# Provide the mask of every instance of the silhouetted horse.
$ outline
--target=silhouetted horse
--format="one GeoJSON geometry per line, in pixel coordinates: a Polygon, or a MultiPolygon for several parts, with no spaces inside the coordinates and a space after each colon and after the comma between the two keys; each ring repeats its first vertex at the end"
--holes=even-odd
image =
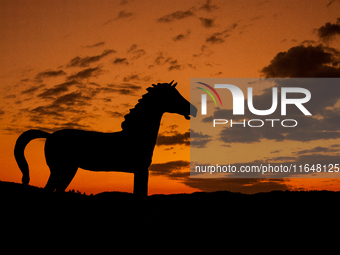
{"type": "Polygon", "coordinates": [[[117,171],[134,173],[134,194],[146,196],[148,187],[148,169],[152,161],[152,157],[157,137],[162,116],[165,112],[176,113],[185,116],[186,119],[190,119],[190,109],[193,116],[196,117],[197,109],[184,98],[175,88],[177,84],[172,85],[173,81],[170,83],[157,84],[147,88],[148,93],[144,94],[134,108],[125,117],[125,121],[121,123],[122,131],[111,133],[104,133],[70,129],[59,130],[51,134],[38,130],[29,130],[20,135],[16,142],[14,153],[18,165],[23,174],[22,183],[29,184],[29,170],[27,162],[24,155],[24,150],[27,144],[32,140],[38,138],[47,138],[45,145],[45,157],[51,173],[45,189],[52,191],[64,191],[67,187],[75,175],[79,167],[87,170],[96,171],[117,171]]]}

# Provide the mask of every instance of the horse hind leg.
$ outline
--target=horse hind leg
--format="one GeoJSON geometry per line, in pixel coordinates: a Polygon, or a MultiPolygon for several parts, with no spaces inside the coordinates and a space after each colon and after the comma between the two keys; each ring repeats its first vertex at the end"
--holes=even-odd
{"type": "Polygon", "coordinates": [[[65,167],[57,167],[53,166],[52,168],[50,165],[50,169],[51,173],[48,181],[45,187],[45,190],[51,191],[62,192],[66,189],[74,177],[77,171],[78,167],[69,167],[71,166],[65,167]]]}
{"type": "Polygon", "coordinates": [[[46,190],[50,192],[52,192],[56,189],[58,181],[57,179],[58,179],[56,175],[56,174],[51,172],[47,183],[45,187],[43,188],[46,190]]]}

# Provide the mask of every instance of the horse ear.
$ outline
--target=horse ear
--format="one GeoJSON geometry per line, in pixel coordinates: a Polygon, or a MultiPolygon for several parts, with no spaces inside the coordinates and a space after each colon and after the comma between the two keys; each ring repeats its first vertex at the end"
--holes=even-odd
{"type": "Polygon", "coordinates": [[[169,85],[171,86],[174,81],[174,80],[170,82],[169,85]]]}
{"type": "Polygon", "coordinates": [[[176,87],[177,83],[176,81],[176,83],[171,87],[176,87]]]}

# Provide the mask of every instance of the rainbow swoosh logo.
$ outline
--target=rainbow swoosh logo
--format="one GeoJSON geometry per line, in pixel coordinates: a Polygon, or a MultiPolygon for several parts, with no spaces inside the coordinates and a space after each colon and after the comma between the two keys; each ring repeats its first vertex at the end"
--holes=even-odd
{"type": "MultiPolygon", "coordinates": [[[[219,100],[219,101],[222,107],[222,102],[220,97],[219,95],[214,88],[207,84],[200,82],[196,82],[198,83],[205,86],[215,93],[215,94],[219,100]]],[[[216,101],[215,99],[211,92],[210,92],[206,89],[199,87],[197,87],[197,88],[202,90],[208,94],[213,100],[215,104],[216,107],[217,105],[216,101]]]]}

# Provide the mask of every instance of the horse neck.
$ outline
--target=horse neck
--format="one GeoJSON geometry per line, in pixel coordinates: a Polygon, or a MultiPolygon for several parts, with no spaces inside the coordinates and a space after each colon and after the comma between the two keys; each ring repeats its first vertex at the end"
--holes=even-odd
{"type": "Polygon", "coordinates": [[[122,132],[128,136],[134,142],[139,143],[144,146],[145,149],[148,148],[152,151],[154,149],[159,130],[161,119],[164,112],[157,109],[148,109],[146,114],[135,116],[134,120],[129,122],[129,126],[124,128],[122,132]]]}

